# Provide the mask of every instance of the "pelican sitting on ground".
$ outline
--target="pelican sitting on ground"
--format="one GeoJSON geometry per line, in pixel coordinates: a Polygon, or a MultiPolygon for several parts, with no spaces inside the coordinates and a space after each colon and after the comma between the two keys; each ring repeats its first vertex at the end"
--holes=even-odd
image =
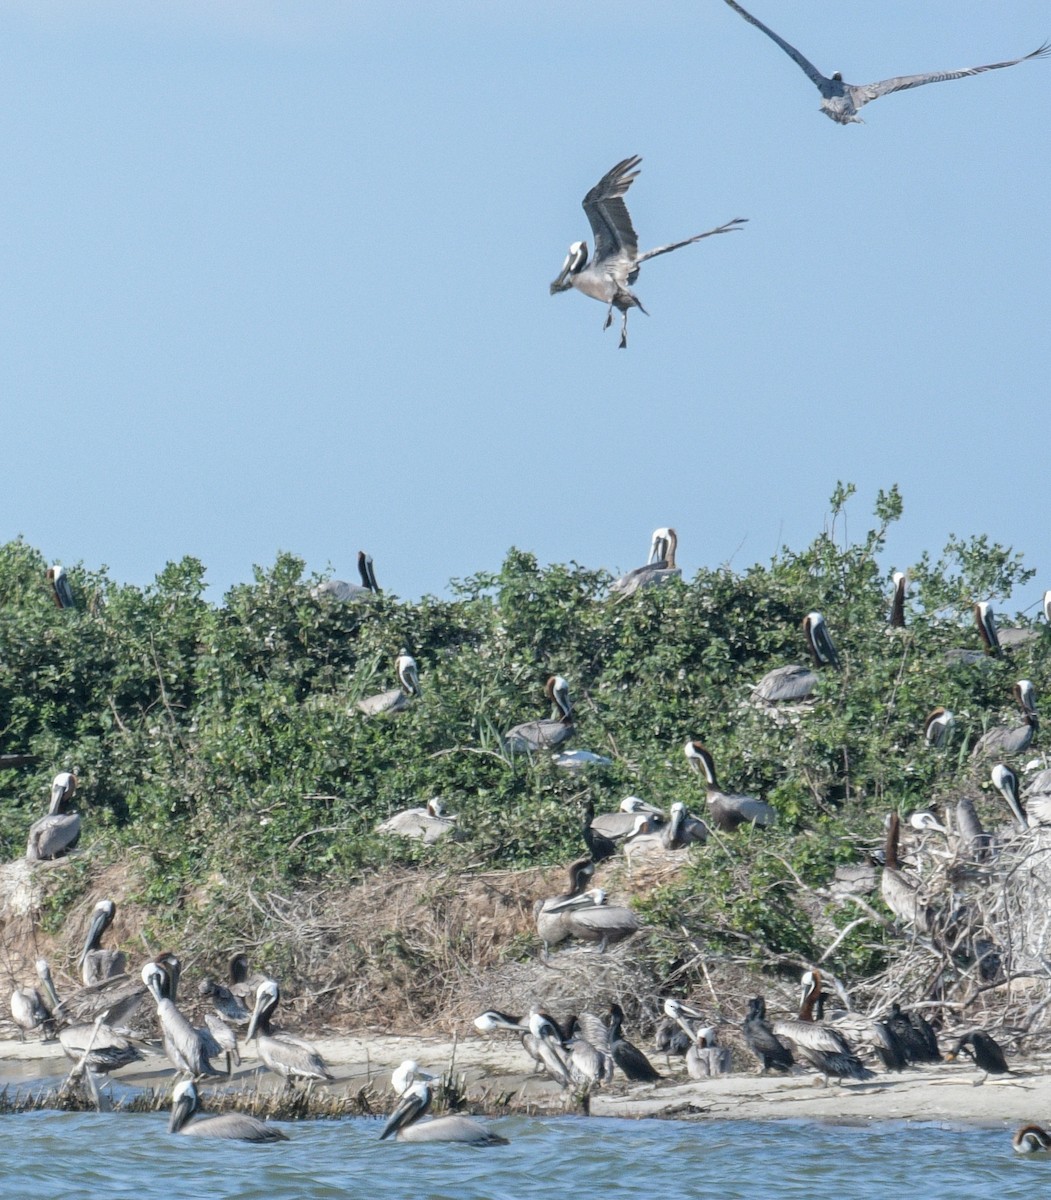
{"type": "Polygon", "coordinates": [[[638,240],[623,197],[639,172],[640,156],[632,156],[615,165],[585,196],[582,205],[595,237],[595,252],[589,263],[587,243],[578,241],[572,244],[559,275],[550,285],[551,295],[574,288],[608,305],[605,329],[611,324],[614,306],[623,314],[620,348],[627,346],[627,315],[632,306],[646,311],[629,288],[637,279],[641,264],[647,260],[710,236],[737,230],[746,220],[738,218],[704,233],[642,253],[638,252],[638,240]]]}
{"type": "Polygon", "coordinates": [[[713,822],[720,831],[731,832],[744,823],[764,828],[774,824],[777,817],[776,809],[760,800],[746,795],[724,793],[719,787],[716,776],[714,761],[709,751],[697,741],[688,741],[684,748],[684,753],[691,768],[705,776],[707,801],[713,822]]]}
{"type": "Polygon", "coordinates": [[[75,847],[79,839],[81,827],[80,815],[67,810],[76,792],[77,780],[74,772],[66,770],[55,775],[51,787],[49,813],[32,824],[29,832],[26,855],[27,861],[38,861],[54,859],[75,847]]]}
{"type": "Polygon", "coordinates": [[[173,1090],[172,1098],[173,1104],[167,1132],[191,1136],[243,1141],[255,1143],[269,1143],[289,1140],[287,1135],[273,1125],[246,1114],[229,1113],[190,1122],[190,1118],[199,1110],[199,1097],[192,1081],[180,1081],[173,1090]]]}
{"type": "Polygon", "coordinates": [[[828,117],[840,124],[863,123],[857,112],[866,104],[892,93],[933,83],[972,76],[988,71],[1012,66],[1032,58],[1042,57],[1049,53],[1049,46],[1045,44],[1029,54],[1016,59],[957,70],[932,72],[894,77],[870,84],[854,85],[845,82],[838,71],[827,78],[796,49],[748,12],[734,0],[726,0],[727,4],[747,21],[759,29],[778,45],[804,72],[817,87],[822,97],[820,108],[828,117]]]}
{"type": "Polygon", "coordinates": [[[446,814],[443,801],[438,797],[432,797],[423,808],[414,807],[395,814],[377,826],[375,833],[405,837],[423,841],[427,845],[431,845],[456,829],[457,816],[446,814]]]}
{"type": "Polygon", "coordinates": [[[221,1074],[209,1061],[211,1045],[177,1008],[171,996],[178,973],[170,974],[158,962],[149,962],[143,968],[140,976],[156,1002],[164,1050],[178,1073],[185,1073],[188,1077],[217,1076],[221,1074]]]}
{"type": "Polygon", "coordinates": [[[420,1121],[430,1106],[432,1095],[429,1082],[422,1080],[408,1087],[380,1134],[380,1141],[395,1133],[398,1142],[456,1142],[480,1146],[508,1144],[508,1139],[494,1133],[476,1121],[458,1114],[420,1121]]]}
{"type": "Polygon", "coordinates": [[[955,726],[955,716],[951,711],[940,706],[932,710],[925,719],[923,730],[925,742],[930,746],[937,748],[943,748],[947,743],[955,726]]]}
{"type": "Polygon", "coordinates": [[[52,593],[56,606],[61,609],[72,609],[76,607],[72,590],[65,570],[59,563],[48,568],[46,575],[48,581],[52,589],[52,593]]]}
{"type": "Polygon", "coordinates": [[[550,676],[545,686],[545,694],[552,703],[559,716],[524,723],[513,727],[505,736],[505,745],[513,752],[535,752],[540,750],[557,748],[574,735],[572,708],[567,680],[560,676],[550,676]]]}
{"type": "Polygon", "coordinates": [[[280,992],[277,981],[265,980],[259,987],[255,1006],[245,1039],[250,1042],[255,1037],[258,1056],[267,1068],[283,1076],[289,1086],[297,1079],[329,1081],[334,1078],[316,1048],[308,1042],[284,1033],[276,1034],[271,1031],[270,1019],[280,1000],[280,992]]]}
{"type": "Polygon", "coordinates": [[[102,937],[114,920],[116,907],[112,900],[104,899],[96,904],[79,962],[82,980],[86,987],[126,974],[127,961],[126,956],[121,950],[99,948],[102,937]]]}
{"type": "Polygon", "coordinates": [[[400,683],[400,687],[361,699],[357,705],[358,710],[369,716],[397,713],[406,708],[413,699],[419,698],[422,694],[420,687],[415,659],[404,650],[396,659],[396,672],[400,683]]]}
{"type": "Polygon", "coordinates": [[[586,883],[594,873],[594,864],[588,857],[574,861],[568,869],[569,877],[569,889],[563,894],[536,901],[534,905],[534,914],[538,933],[543,943],[545,956],[549,951],[550,946],[560,943],[570,936],[571,932],[567,913],[560,908],[563,903],[581,894],[586,883]]]}
{"type": "MultiPolygon", "coordinates": [[[[768,704],[807,701],[819,684],[816,669],[797,664],[791,664],[768,671],[752,691],[752,699],[768,704]]],[[[812,610],[803,620],[804,637],[815,668],[839,665],[838,655],[822,614],[812,610]]]]}
{"type": "Polygon", "coordinates": [[[672,579],[681,579],[682,571],[676,566],[677,535],[675,530],[669,527],[655,530],[653,534],[649,559],[646,564],[630,571],[616,580],[610,587],[610,593],[624,598],[630,596],[642,588],[661,585],[672,579]]]}
{"type": "MultiPolygon", "coordinates": [[[[637,915],[629,907],[608,905],[605,890],[595,888],[549,906],[542,915],[561,921],[561,940],[567,937],[597,943],[598,953],[604,953],[608,947],[634,935],[642,926],[637,915]]],[[[549,940],[543,934],[546,949],[549,940]]]]}
{"type": "Polygon", "coordinates": [[[1015,684],[1013,690],[1014,697],[1023,715],[1023,723],[1018,726],[997,726],[988,730],[977,742],[972,753],[972,757],[999,757],[1022,753],[1028,748],[1039,725],[1039,720],[1035,705],[1035,690],[1031,681],[1024,679],[1015,684]]]}
{"type": "Polygon", "coordinates": [[[654,819],[652,828],[643,831],[651,832],[664,823],[663,811],[635,796],[630,796],[622,800],[618,812],[599,814],[591,820],[591,827],[598,833],[608,838],[617,839],[638,831],[637,824],[637,814],[646,814],[654,819]]]}
{"type": "Polygon", "coordinates": [[[360,585],[340,580],[327,580],[316,586],[311,592],[315,599],[326,597],[339,602],[349,602],[375,598],[381,591],[376,581],[372,558],[363,551],[359,551],[357,559],[359,574],[362,581],[360,585]]]}

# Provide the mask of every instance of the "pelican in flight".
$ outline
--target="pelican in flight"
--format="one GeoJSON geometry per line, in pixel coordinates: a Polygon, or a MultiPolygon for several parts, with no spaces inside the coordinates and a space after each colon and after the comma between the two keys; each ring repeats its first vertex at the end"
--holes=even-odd
{"type": "Polygon", "coordinates": [[[167,1132],[191,1136],[215,1138],[260,1143],[287,1141],[289,1137],[273,1125],[246,1114],[228,1113],[190,1123],[190,1119],[199,1108],[199,1098],[192,1081],[182,1081],[174,1088],[172,1096],[173,1104],[167,1132]]]}
{"type": "Polygon", "coordinates": [[[116,907],[113,901],[106,899],[98,902],[94,908],[91,922],[79,962],[82,980],[85,986],[91,986],[126,973],[127,962],[125,954],[117,950],[100,949],[102,936],[114,920],[116,907]]]}
{"type": "Polygon", "coordinates": [[[32,824],[29,832],[26,855],[28,861],[37,861],[53,859],[75,847],[80,835],[80,818],[78,814],[67,810],[76,790],[77,780],[73,771],[61,771],[54,777],[51,788],[51,797],[48,814],[32,824]]]}
{"type": "Polygon", "coordinates": [[[430,1086],[426,1080],[421,1080],[407,1088],[380,1135],[380,1141],[395,1133],[398,1142],[456,1142],[480,1146],[508,1144],[508,1140],[468,1117],[455,1114],[420,1122],[430,1105],[432,1097],[430,1086]]]}
{"type": "Polygon", "coordinates": [[[640,156],[632,156],[615,165],[585,196],[582,204],[595,238],[595,253],[589,262],[587,244],[583,241],[572,243],[559,275],[549,286],[552,295],[574,288],[606,304],[608,308],[604,329],[611,325],[614,306],[623,314],[619,348],[627,348],[627,313],[633,306],[647,312],[629,287],[636,282],[641,264],[645,261],[713,235],[737,230],[746,220],[738,218],[704,233],[642,253],[638,252],[638,241],[623,197],[639,172],[640,156]]]}
{"type": "Polygon", "coordinates": [[[650,554],[646,564],[630,571],[616,580],[610,587],[610,592],[623,598],[632,595],[641,588],[663,584],[674,578],[681,579],[682,572],[675,562],[677,547],[677,535],[674,529],[668,527],[655,530],[652,536],[650,554]]]}
{"type": "Polygon", "coordinates": [[[368,716],[397,713],[406,708],[413,699],[422,696],[415,659],[403,649],[394,663],[399,681],[399,687],[363,699],[357,703],[358,710],[368,716]]]}
{"type": "Polygon", "coordinates": [[[829,78],[825,76],[796,49],[733,0],[724,0],[728,5],[747,21],[762,31],[792,58],[817,87],[822,97],[820,108],[829,118],[841,124],[864,123],[857,113],[864,105],[885,95],[929,84],[972,76],[988,71],[1012,66],[1029,59],[1046,56],[1051,50],[1051,45],[1045,43],[1029,54],[1016,59],[957,70],[933,72],[894,77],[870,84],[856,85],[846,83],[838,71],[829,78]]]}
{"type": "Polygon", "coordinates": [[[739,825],[750,824],[764,828],[776,823],[777,814],[774,808],[761,800],[745,795],[724,793],[718,785],[713,758],[709,751],[697,741],[688,741],[684,748],[684,753],[691,768],[705,775],[707,800],[714,824],[723,832],[733,832],[739,825]]]}
{"type": "Polygon", "coordinates": [[[573,736],[574,728],[568,682],[562,676],[550,676],[545,686],[545,693],[559,715],[555,717],[527,722],[513,727],[505,736],[506,747],[513,752],[530,752],[556,748],[573,736]]]}
{"type": "Polygon", "coordinates": [[[377,583],[374,571],[372,558],[363,551],[359,551],[357,561],[361,585],[341,580],[326,580],[312,590],[312,595],[317,599],[328,597],[339,602],[349,602],[375,598],[381,591],[377,583]]]}
{"type": "Polygon", "coordinates": [[[48,568],[46,576],[51,587],[54,600],[57,607],[61,609],[71,609],[76,607],[74,598],[67,574],[61,564],[56,564],[48,568]]]}
{"type": "MultiPolygon", "coordinates": [[[[818,676],[815,670],[802,665],[792,664],[770,670],[752,690],[752,698],[770,704],[791,701],[799,702],[809,700],[818,683],[818,676]]],[[[815,668],[839,665],[838,655],[829,633],[826,621],[821,613],[813,611],[806,615],[803,622],[804,636],[815,668]]]]}
{"type": "Polygon", "coordinates": [[[254,1009],[245,1039],[249,1041],[256,1038],[258,1056],[267,1068],[283,1076],[289,1086],[296,1079],[331,1081],[333,1077],[318,1051],[311,1043],[284,1033],[276,1034],[271,1031],[270,1019],[280,1000],[280,991],[276,981],[269,979],[259,985],[254,1009]]]}

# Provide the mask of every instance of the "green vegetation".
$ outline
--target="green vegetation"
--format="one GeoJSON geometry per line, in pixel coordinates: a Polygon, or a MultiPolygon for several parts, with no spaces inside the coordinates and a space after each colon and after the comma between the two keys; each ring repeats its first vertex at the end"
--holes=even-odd
{"type": "MultiPolygon", "coordinates": [[[[681,754],[686,738],[697,737],[713,752],[724,787],[764,797],[780,811],[776,831],[739,833],[691,851],[691,866],[639,904],[661,931],[650,946],[668,967],[684,957],[684,925],[694,944],[754,946],[758,961],[808,959],[818,948],[798,883],[821,887],[836,867],[879,843],[884,814],[955,799],[959,786],[987,778],[967,757],[963,741],[1011,710],[1010,685],[1025,676],[1047,695],[1051,630],[999,660],[972,666],[948,665],[946,649],[980,644],[969,611],[974,600],[1001,602],[1031,577],[1018,555],[981,537],[952,540],[942,556],[912,566],[907,630],[889,630],[889,580],[880,562],[888,529],[902,512],[898,490],[879,495],[873,528],[858,542],[843,536],[850,487],[838,487],[826,529],[806,548],[737,574],[724,567],[617,602],[606,598],[609,575],[573,564],[541,568],[530,553],[512,549],[500,571],[454,582],[452,600],[340,602],[314,598],[301,561],[286,553],[217,606],[204,601],[204,567],[191,557],[170,565],[145,589],[115,583],[102,571],[68,568],[78,608],[59,611],[48,593],[43,556],[20,540],[0,547],[0,751],[33,751],[39,767],[0,772],[0,851],[8,860],[23,853],[29,824],[44,812],[52,773],[76,765],[81,780],[76,802],[92,864],[129,863],[159,939],[197,914],[235,937],[255,895],[317,885],[344,888],[376,868],[433,864],[455,871],[554,865],[580,855],[583,805],[609,811],[631,792],[666,808],[677,799],[703,814],[703,789],[681,754]],[[547,715],[542,686],[552,672],[567,677],[577,710],[576,745],[612,756],[614,766],[580,775],[503,751],[499,734],[517,722],[547,715]],[[752,685],[772,667],[806,660],[800,621],[813,608],[825,613],[842,666],[822,673],[816,705],[801,718],[777,720],[747,702],[752,685]],[[462,837],[429,847],[372,833],[379,820],[433,796],[459,815],[462,837]],[[393,718],[366,719],[354,710],[359,697],[395,686],[393,660],[403,647],[417,658],[424,697],[393,718]],[[923,742],[923,717],[938,703],[958,713],[956,739],[943,751],[923,742]]],[[[850,975],[875,968],[886,932],[869,926],[843,939],[829,965],[850,975]]],[[[64,876],[60,904],[89,882],[82,869],[64,876]]]]}

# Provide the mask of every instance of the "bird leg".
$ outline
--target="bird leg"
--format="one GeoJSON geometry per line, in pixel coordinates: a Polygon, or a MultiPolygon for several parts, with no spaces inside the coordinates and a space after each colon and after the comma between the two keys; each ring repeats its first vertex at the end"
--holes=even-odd
{"type": "Polygon", "coordinates": [[[619,344],[619,348],[626,348],[627,344],[627,325],[628,313],[626,309],[623,314],[621,335],[619,344]]]}
{"type": "Polygon", "coordinates": [[[611,302],[608,308],[606,319],[603,326],[604,331],[609,328],[613,319],[612,317],[613,305],[611,302]]]}

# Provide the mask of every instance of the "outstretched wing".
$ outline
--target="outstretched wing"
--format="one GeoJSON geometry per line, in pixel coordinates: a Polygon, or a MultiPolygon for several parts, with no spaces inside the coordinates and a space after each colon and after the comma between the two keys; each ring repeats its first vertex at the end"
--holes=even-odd
{"type": "Polygon", "coordinates": [[[584,197],[582,205],[591,226],[595,240],[594,263],[621,256],[633,261],[637,253],[637,238],[623,197],[639,172],[640,156],[632,156],[615,165],[584,197]]]}
{"type": "Polygon", "coordinates": [[[857,108],[884,95],[933,83],[973,76],[987,71],[1009,67],[1030,59],[1048,56],[1051,52],[1051,43],[1046,42],[1036,50],[1018,59],[953,71],[926,73],[896,77],[866,85],[850,85],[850,92],[857,108]]]}
{"type": "Polygon", "coordinates": [[[762,31],[793,59],[819,89],[825,94],[830,80],[821,73],[807,58],[768,27],[749,13],[734,0],[724,0],[728,5],[747,21],[762,31]]]}

